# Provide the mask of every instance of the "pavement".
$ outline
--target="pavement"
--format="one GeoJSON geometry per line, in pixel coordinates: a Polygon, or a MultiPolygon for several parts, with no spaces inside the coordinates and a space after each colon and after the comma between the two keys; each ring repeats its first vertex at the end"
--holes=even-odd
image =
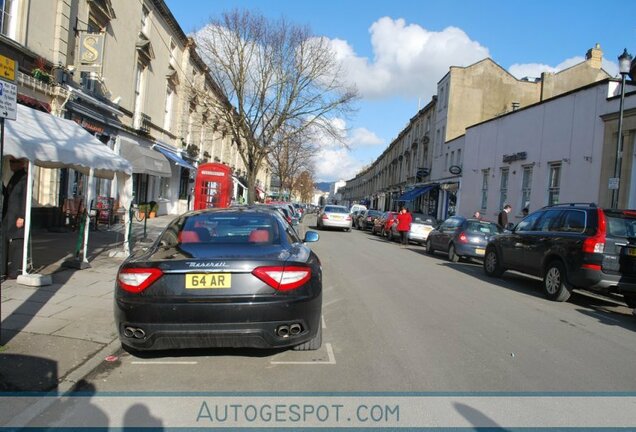
{"type": "MultiPolygon", "coordinates": [[[[0,287],[0,392],[66,392],[72,390],[77,382],[101,362],[110,360],[120,348],[113,317],[113,294],[117,269],[123,261],[124,257],[113,257],[111,251],[123,251],[124,225],[99,226],[97,231],[91,229],[88,244],[88,259],[90,267],[83,270],[63,267],[64,260],[73,259],[79,233],[74,231],[51,232],[47,230],[33,231],[31,244],[34,272],[52,276],[53,285],[35,287],[20,285],[14,280],[3,281],[0,287]]],[[[132,233],[132,250],[146,246],[157,238],[162,230],[175,216],[169,215],[147,220],[146,236],[143,240],[144,227],[143,222],[134,221],[132,233]]]]}

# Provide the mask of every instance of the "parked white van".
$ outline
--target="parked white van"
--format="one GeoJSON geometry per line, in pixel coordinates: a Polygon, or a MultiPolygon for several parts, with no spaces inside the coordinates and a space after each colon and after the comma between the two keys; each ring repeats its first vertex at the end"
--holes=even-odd
{"type": "Polygon", "coordinates": [[[362,210],[367,210],[367,207],[361,204],[356,204],[352,205],[349,211],[351,213],[362,210]]]}

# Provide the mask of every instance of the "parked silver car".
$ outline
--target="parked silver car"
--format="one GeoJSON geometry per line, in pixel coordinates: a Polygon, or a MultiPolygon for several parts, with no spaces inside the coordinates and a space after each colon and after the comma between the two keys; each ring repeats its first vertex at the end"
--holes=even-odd
{"type": "MultiPolygon", "coordinates": [[[[436,228],[439,222],[434,217],[425,215],[421,213],[412,213],[412,221],[410,230],[408,234],[408,238],[409,242],[419,243],[420,245],[424,245],[428,237],[428,234],[436,228]]],[[[397,224],[392,224],[388,235],[390,240],[399,240],[400,236],[397,230],[397,224]]]]}
{"type": "Polygon", "coordinates": [[[327,205],[319,212],[317,220],[317,225],[318,229],[331,228],[338,228],[343,229],[346,231],[350,231],[352,226],[352,219],[348,209],[344,206],[332,205],[327,205]]]}

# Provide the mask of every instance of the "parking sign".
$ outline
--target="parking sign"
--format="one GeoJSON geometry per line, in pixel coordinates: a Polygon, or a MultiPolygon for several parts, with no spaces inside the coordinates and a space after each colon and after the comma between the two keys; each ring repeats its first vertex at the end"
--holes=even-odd
{"type": "Polygon", "coordinates": [[[0,118],[3,118],[12,120],[16,120],[17,116],[17,87],[16,85],[0,79],[0,118]]]}

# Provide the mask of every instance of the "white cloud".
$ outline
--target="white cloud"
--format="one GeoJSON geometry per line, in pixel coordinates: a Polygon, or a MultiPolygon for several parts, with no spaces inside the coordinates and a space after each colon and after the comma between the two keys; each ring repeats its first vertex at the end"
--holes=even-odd
{"type": "Polygon", "coordinates": [[[335,181],[341,179],[349,179],[353,178],[363,165],[361,161],[355,159],[347,149],[343,148],[338,149],[330,148],[320,150],[316,156],[315,163],[316,177],[317,181],[335,181]]]}
{"type": "MultiPolygon", "coordinates": [[[[577,56],[565,60],[556,66],[551,66],[544,64],[535,63],[519,64],[514,64],[510,66],[509,71],[514,76],[519,79],[526,77],[540,77],[542,72],[556,73],[585,61],[584,57],[577,56]]],[[[608,72],[611,76],[615,76],[618,72],[618,67],[616,63],[603,59],[602,64],[603,69],[608,72]]]]}
{"type": "Polygon", "coordinates": [[[346,78],[351,84],[355,84],[363,97],[376,99],[400,95],[408,97],[419,96],[429,97],[436,93],[436,84],[448,71],[449,65],[466,66],[489,56],[488,49],[473,41],[460,28],[450,27],[438,32],[428,30],[416,24],[406,24],[405,20],[383,17],[371,25],[370,32],[374,56],[372,61],[365,57],[359,57],[347,42],[339,39],[331,39],[331,45],[337,59],[341,62],[346,78]]]}
{"type": "Polygon", "coordinates": [[[340,118],[328,119],[336,128],[343,139],[343,143],[318,132],[314,137],[314,141],[317,146],[317,150],[314,160],[314,165],[317,181],[335,181],[339,179],[349,179],[354,177],[360,170],[364,164],[360,157],[355,154],[355,150],[367,150],[375,146],[383,145],[384,141],[373,132],[365,128],[357,128],[350,130],[347,129],[346,121],[340,118]],[[347,144],[346,148],[343,144],[347,144]]]}
{"type": "Polygon", "coordinates": [[[367,147],[371,147],[380,145],[384,144],[384,140],[379,137],[373,132],[365,128],[357,128],[352,130],[348,139],[349,146],[352,148],[367,147]]]}

